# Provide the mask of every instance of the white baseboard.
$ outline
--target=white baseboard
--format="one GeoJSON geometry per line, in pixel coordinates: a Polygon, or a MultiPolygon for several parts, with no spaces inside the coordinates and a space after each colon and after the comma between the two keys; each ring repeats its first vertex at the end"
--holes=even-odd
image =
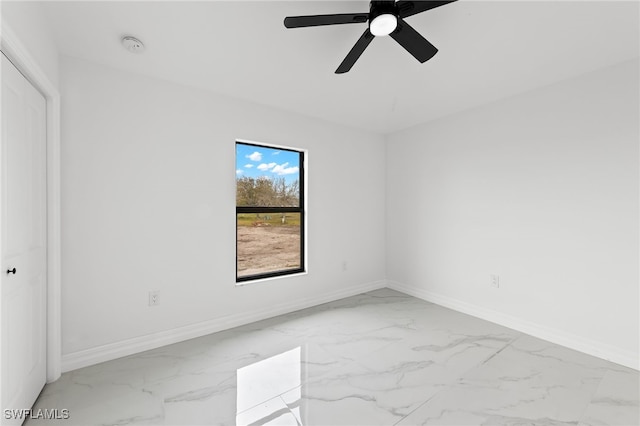
{"type": "Polygon", "coordinates": [[[229,315],[190,325],[124,340],[63,355],[62,360],[62,371],[65,372],[153,349],[175,343],[221,331],[314,306],[386,287],[386,281],[376,281],[317,296],[280,304],[252,312],[229,315]]]}
{"type": "Polygon", "coordinates": [[[65,372],[149,350],[258,321],[381,288],[387,287],[438,305],[501,325],[526,334],[640,371],[640,361],[637,355],[612,346],[544,326],[483,307],[422,289],[413,287],[394,281],[376,281],[318,296],[280,304],[249,313],[235,314],[148,335],[133,338],[63,355],[62,360],[62,371],[65,372]]]}
{"type": "Polygon", "coordinates": [[[480,306],[476,305],[443,295],[389,280],[387,283],[387,287],[438,305],[501,325],[544,340],[572,349],[628,367],[640,371],[640,358],[637,354],[606,344],[581,337],[563,331],[538,324],[480,306]]]}

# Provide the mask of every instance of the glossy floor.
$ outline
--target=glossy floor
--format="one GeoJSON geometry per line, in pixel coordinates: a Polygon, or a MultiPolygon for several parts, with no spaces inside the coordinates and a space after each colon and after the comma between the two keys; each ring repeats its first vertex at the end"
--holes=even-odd
{"type": "Polygon", "coordinates": [[[215,334],[71,372],[45,388],[34,409],[69,409],[69,420],[29,420],[27,424],[127,425],[131,424],[362,425],[639,425],[639,372],[516,332],[391,290],[383,289],[215,334]]]}

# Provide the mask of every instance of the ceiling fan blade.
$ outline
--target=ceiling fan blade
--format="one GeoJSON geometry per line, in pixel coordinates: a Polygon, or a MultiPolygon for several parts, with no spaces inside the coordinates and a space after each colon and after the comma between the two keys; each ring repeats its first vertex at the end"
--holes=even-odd
{"type": "Polygon", "coordinates": [[[286,28],[294,28],[318,26],[339,24],[366,23],[368,20],[368,13],[351,13],[347,14],[340,14],[318,15],[300,16],[286,17],[284,20],[284,24],[286,28]]]}
{"type": "Polygon", "coordinates": [[[389,35],[395,40],[420,62],[425,62],[434,56],[439,50],[429,42],[412,27],[400,18],[399,17],[397,29],[389,35]]]}
{"type": "Polygon", "coordinates": [[[373,39],[374,37],[371,33],[368,28],[365,31],[350,51],[335,72],[336,74],[340,74],[348,72],[352,67],[373,39]]]}
{"type": "Polygon", "coordinates": [[[451,3],[457,0],[443,1],[421,1],[401,0],[396,3],[398,9],[398,13],[401,18],[405,18],[431,9],[451,3]]]}

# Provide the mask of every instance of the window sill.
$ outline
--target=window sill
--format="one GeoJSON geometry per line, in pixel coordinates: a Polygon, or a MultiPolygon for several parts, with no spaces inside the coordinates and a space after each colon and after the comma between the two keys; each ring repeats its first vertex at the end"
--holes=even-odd
{"type": "Polygon", "coordinates": [[[303,276],[308,275],[308,271],[303,272],[299,272],[290,274],[271,277],[261,278],[257,278],[252,280],[237,282],[235,284],[236,287],[240,287],[269,281],[286,279],[290,278],[303,276]]]}

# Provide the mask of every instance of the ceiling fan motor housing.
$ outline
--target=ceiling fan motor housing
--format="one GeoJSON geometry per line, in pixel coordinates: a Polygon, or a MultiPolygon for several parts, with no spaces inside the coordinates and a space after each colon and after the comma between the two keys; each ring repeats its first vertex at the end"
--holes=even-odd
{"type": "Polygon", "coordinates": [[[398,13],[397,7],[394,1],[374,1],[376,0],[370,2],[369,22],[373,21],[377,17],[381,15],[388,14],[393,15],[397,17],[398,13]]]}
{"type": "Polygon", "coordinates": [[[373,1],[370,3],[369,24],[369,31],[375,36],[385,36],[390,34],[395,31],[398,25],[398,10],[395,1],[373,1]]]}

